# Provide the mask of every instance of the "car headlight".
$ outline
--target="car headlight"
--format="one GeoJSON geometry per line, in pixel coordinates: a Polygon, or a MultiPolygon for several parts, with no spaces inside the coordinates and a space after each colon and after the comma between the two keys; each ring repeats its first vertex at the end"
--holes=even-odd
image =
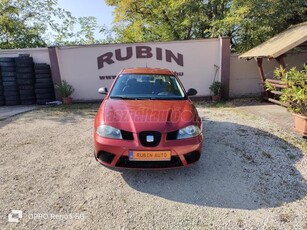
{"type": "Polygon", "coordinates": [[[96,133],[100,136],[109,138],[118,139],[122,139],[121,131],[118,129],[111,126],[110,126],[103,124],[101,125],[97,128],[96,133]]]}
{"type": "Polygon", "coordinates": [[[200,133],[201,132],[199,127],[195,125],[190,125],[186,127],[179,130],[177,135],[177,139],[182,139],[194,137],[199,135],[200,133]]]}

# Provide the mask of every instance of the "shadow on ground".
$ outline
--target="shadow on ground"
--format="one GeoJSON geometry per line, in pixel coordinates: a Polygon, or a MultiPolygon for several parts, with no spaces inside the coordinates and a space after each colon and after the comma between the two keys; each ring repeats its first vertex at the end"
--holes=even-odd
{"type": "Polygon", "coordinates": [[[143,171],[121,170],[122,176],[129,186],[138,191],[181,203],[185,203],[197,205],[224,208],[253,210],[266,207],[274,207],[301,199],[307,195],[307,185],[305,180],[296,168],[294,164],[303,157],[303,153],[297,148],[279,138],[261,130],[228,122],[222,122],[204,121],[204,134],[203,155],[198,163],[190,167],[171,170],[155,171],[143,171]]]}

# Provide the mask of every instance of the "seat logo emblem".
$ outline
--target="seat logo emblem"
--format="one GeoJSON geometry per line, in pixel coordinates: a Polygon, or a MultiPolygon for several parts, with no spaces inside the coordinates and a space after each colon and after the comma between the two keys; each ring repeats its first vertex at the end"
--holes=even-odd
{"type": "Polygon", "coordinates": [[[149,142],[154,142],[154,137],[155,136],[149,135],[146,137],[146,141],[149,142]]]}

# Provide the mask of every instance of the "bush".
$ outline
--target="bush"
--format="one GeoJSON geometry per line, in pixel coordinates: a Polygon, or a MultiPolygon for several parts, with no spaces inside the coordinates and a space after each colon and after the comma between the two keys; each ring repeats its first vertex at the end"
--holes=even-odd
{"type": "Polygon", "coordinates": [[[62,79],[61,83],[56,85],[56,89],[58,89],[61,96],[64,97],[69,97],[73,94],[74,90],[73,86],[68,83],[67,81],[63,80],[62,79]]]}
{"type": "MultiPolygon", "coordinates": [[[[307,116],[307,65],[303,65],[302,70],[298,70],[295,66],[288,71],[281,67],[274,71],[274,77],[281,79],[281,81],[287,85],[287,88],[281,90],[280,101],[288,105],[288,110],[295,113],[307,116]]],[[[274,87],[270,83],[266,82],[266,86],[267,90],[274,90],[274,87]]]]}
{"type": "Polygon", "coordinates": [[[222,91],[222,83],[218,81],[214,81],[210,87],[209,88],[213,94],[215,96],[220,95],[222,91]]]}

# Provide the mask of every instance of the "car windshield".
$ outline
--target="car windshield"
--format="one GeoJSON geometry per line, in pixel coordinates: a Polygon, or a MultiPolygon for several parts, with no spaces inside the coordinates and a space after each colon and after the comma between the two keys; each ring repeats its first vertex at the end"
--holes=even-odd
{"type": "Polygon", "coordinates": [[[176,100],[185,99],[185,95],[183,90],[175,76],[165,75],[128,74],[124,74],[119,76],[119,77],[115,83],[111,92],[110,97],[114,99],[134,99],[171,100],[176,100]]]}

